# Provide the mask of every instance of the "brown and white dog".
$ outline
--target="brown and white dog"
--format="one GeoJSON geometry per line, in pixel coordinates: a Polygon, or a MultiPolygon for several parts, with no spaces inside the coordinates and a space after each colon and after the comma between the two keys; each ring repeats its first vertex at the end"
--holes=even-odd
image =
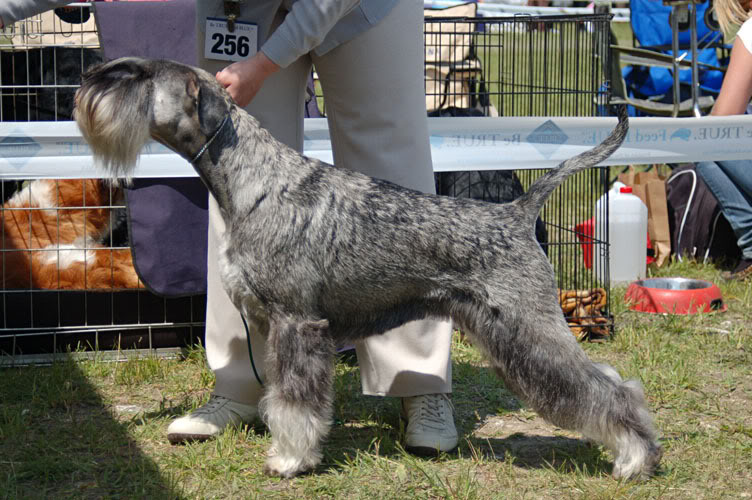
{"type": "Polygon", "coordinates": [[[116,218],[112,205],[120,201],[122,191],[110,187],[109,182],[95,179],[74,179],[64,180],[44,179],[32,181],[16,193],[3,205],[2,252],[2,280],[4,289],[47,289],[102,290],[143,288],[135,271],[130,250],[106,246],[105,242],[110,238],[116,218]]]}

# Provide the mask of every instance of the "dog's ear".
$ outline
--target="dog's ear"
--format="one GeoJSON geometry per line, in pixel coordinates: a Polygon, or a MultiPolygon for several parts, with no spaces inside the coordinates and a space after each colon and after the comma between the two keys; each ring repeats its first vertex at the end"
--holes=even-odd
{"type": "Polygon", "coordinates": [[[194,117],[198,121],[199,129],[206,134],[208,131],[204,128],[200,118],[199,104],[200,92],[200,86],[198,78],[194,75],[191,75],[191,77],[187,78],[185,84],[185,95],[186,93],[184,108],[188,115],[194,117]]]}
{"type": "Polygon", "coordinates": [[[186,90],[189,95],[194,95],[197,100],[197,107],[199,123],[203,132],[207,134],[211,134],[217,129],[230,109],[224,96],[224,92],[217,92],[216,87],[216,82],[207,82],[199,78],[195,80],[189,79],[186,90]]]}
{"type": "Polygon", "coordinates": [[[186,94],[191,98],[198,102],[199,95],[200,91],[200,86],[197,78],[188,78],[186,82],[186,94]]]}

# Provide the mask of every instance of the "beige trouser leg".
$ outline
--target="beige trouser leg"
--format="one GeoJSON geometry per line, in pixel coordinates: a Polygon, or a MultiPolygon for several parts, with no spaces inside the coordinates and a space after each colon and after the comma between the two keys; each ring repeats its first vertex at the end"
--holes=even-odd
{"type": "MultiPolygon", "coordinates": [[[[325,90],[336,163],[366,173],[424,191],[433,191],[433,179],[422,83],[422,44],[420,28],[422,9],[418,3],[405,0],[381,23],[364,34],[315,60],[325,90]],[[375,99],[382,95],[389,99],[375,99]]],[[[417,321],[356,345],[365,394],[405,396],[451,391],[451,366],[449,360],[451,325],[447,322],[417,321]]],[[[217,243],[225,228],[214,201],[210,200],[206,349],[209,366],[216,374],[215,393],[237,401],[252,404],[258,401],[262,391],[250,366],[245,329],[239,314],[224,292],[217,273],[217,243]]],[[[304,57],[272,76],[247,109],[278,139],[299,150],[303,147],[302,117],[306,80],[311,64],[310,57],[304,57]]],[[[198,47],[203,48],[203,15],[221,16],[221,2],[210,8],[210,2],[198,2],[198,47]]],[[[263,340],[251,330],[250,335],[255,365],[263,380],[263,340]]],[[[200,65],[211,72],[219,70],[225,63],[200,59],[200,65]]],[[[245,3],[242,19],[253,20],[253,6],[245,3]]],[[[264,37],[263,19],[258,17],[260,30],[264,37]]]]}
{"type": "MultiPolygon", "coordinates": [[[[435,192],[425,102],[423,75],[422,3],[407,0],[399,3],[383,21],[353,40],[338,47],[321,57],[312,58],[322,85],[336,165],[358,171],[424,192],[435,192]]],[[[378,337],[372,337],[356,345],[364,393],[375,395],[408,396],[451,391],[451,367],[450,360],[451,324],[447,321],[413,321],[378,337]]]]}

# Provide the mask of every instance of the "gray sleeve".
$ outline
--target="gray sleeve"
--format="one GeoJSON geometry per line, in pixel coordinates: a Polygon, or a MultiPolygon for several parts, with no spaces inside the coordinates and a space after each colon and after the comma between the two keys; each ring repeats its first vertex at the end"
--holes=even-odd
{"type": "Polygon", "coordinates": [[[6,26],[15,22],[51,9],[65,5],[74,2],[71,0],[2,0],[0,3],[0,16],[6,26]]]}
{"type": "Polygon", "coordinates": [[[321,43],[335,24],[361,2],[358,0],[299,0],[293,4],[292,8],[282,23],[260,49],[263,53],[279,66],[286,67],[302,55],[309,52],[321,43]]]}

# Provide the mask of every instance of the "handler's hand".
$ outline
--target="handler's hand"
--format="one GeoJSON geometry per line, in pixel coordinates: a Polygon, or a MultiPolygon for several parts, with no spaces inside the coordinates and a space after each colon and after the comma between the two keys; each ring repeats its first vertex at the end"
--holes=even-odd
{"type": "Polygon", "coordinates": [[[216,74],[216,78],[226,89],[230,95],[239,106],[243,107],[247,106],[259,91],[267,77],[280,69],[278,65],[269,59],[263,52],[259,51],[255,55],[248,59],[234,63],[224,69],[216,74]]]}

